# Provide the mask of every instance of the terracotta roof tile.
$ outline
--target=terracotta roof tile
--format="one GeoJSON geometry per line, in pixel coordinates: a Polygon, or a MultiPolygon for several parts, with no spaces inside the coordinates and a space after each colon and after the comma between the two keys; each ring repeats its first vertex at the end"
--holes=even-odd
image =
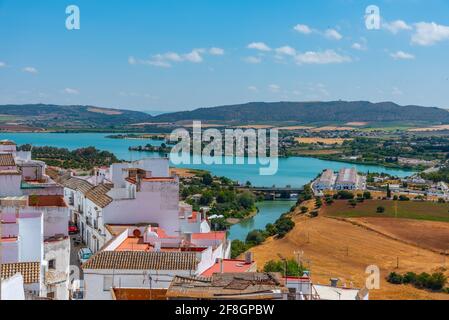
{"type": "Polygon", "coordinates": [[[25,284],[39,283],[40,277],[40,262],[26,262],[24,263],[11,263],[1,264],[0,269],[0,275],[2,279],[6,279],[11,277],[18,273],[19,273],[23,276],[25,284]]]}
{"type": "Polygon", "coordinates": [[[91,200],[93,202],[100,207],[103,208],[110,204],[113,200],[112,198],[107,195],[107,193],[111,190],[110,186],[108,186],[104,184],[99,184],[101,185],[96,186],[90,190],[85,194],[87,199],[91,200]]]}
{"type": "Polygon", "coordinates": [[[85,194],[93,188],[95,187],[87,181],[78,178],[72,177],[71,177],[67,179],[63,179],[59,181],[58,182],[65,187],[74,190],[79,191],[85,194]]]}
{"type": "Polygon", "coordinates": [[[196,270],[198,262],[196,257],[196,253],[190,252],[153,252],[131,251],[101,251],[88,260],[82,267],[84,270],[89,269],[117,269],[140,270],[196,270]]]}
{"type": "Polygon", "coordinates": [[[11,153],[8,153],[4,154],[0,154],[0,166],[14,166],[16,165],[14,159],[14,158],[11,153]]]}

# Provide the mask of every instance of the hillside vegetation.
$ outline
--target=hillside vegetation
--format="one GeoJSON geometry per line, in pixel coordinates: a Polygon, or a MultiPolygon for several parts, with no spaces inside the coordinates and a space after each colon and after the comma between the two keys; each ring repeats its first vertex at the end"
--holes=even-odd
{"type": "Polygon", "coordinates": [[[338,101],[330,102],[276,102],[272,103],[254,102],[245,104],[222,106],[210,108],[202,108],[191,111],[179,112],[159,115],[154,118],[155,121],[211,120],[222,121],[257,122],[278,122],[295,121],[304,123],[327,122],[352,122],[356,121],[365,122],[410,121],[449,122],[449,111],[432,107],[410,106],[401,106],[391,102],[373,103],[365,101],[356,101],[352,102],[338,101]]]}

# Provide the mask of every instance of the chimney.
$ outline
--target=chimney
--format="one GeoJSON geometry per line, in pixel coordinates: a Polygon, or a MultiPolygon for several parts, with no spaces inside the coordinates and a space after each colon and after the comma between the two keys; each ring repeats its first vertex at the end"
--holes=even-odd
{"type": "Polygon", "coordinates": [[[339,279],[337,278],[332,278],[331,277],[330,282],[331,287],[337,287],[338,285],[338,283],[339,279]]]}
{"type": "Polygon", "coordinates": [[[220,261],[220,273],[224,273],[224,269],[223,260],[222,258],[218,261],[220,261]]]}
{"type": "Polygon", "coordinates": [[[253,259],[253,253],[249,251],[249,253],[248,251],[245,255],[245,264],[252,264],[254,260],[253,259]]]}
{"type": "Polygon", "coordinates": [[[160,241],[156,241],[154,247],[154,251],[156,252],[160,252],[161,250],[161,243],[160,241]]]}

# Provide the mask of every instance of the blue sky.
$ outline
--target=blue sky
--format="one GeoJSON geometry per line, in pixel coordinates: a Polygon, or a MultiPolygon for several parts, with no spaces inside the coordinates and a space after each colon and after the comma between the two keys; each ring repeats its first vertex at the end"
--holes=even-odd
{"type": "Polygon", "coordinates": [[[393,101],[402,104],[415,104],[449,108],[449,0],[385,0],[381,1],[343,0],[189,0],[111,1],[90,0],[56,1],[0,0],[0,103],[30,103],[83,104],[140,110],[170,111],[253,101],[285,101],[348,100],[393,101]],[[365,26],[365,8],[372,4],[379,6],[382,19],[381,30],[368,30],[365,26]],[[79,6],[81,29],[68,31],[65,27],[66,7],[72,4],[79,6]]]}

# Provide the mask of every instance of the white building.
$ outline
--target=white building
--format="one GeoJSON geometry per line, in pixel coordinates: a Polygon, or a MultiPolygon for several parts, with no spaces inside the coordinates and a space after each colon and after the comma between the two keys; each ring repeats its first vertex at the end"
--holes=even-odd
{"type": "Polygon", "coordinates": [[[315,189],[319,191],[328,190],[332,190],[335,184],[336,178],[337,178],[333,170],[332,169],[328,169],[324,171],[323,172],[314,185],[315,189]]]}
{"type": "MultiPolygon", "coordinates": [[[[190,233],[179,236],[170,236],[161,228],[149,226],[125,228],[102,249],[83,265],[85,289],[85,299],[92,300],[112,299],[111,291],[112,287],[130,288],[167,289],[175,276],[191,276],[200,275],[215,265],[217,260],[229,258],[230,254],[230,243],[226,238],[226,232],[190,233]]],[[[108,226],[112,233],[118,232],[122,226],[108,226]]]]}
{"type": "Polygon", "coordinates": [[[68,234],[69,211],[63,197],[63,187],[54,182],[46,173],[46,166],[43,162],[31,160],[31,153],[17,151],[14,143],[10,141],[0,141],[0,212],[3,218],[2,225],[2,242],[3,246],[2,261],[12,264],[26,262],[42,264],[39,290],[35,290],[39,296],[64,300],[68,299],[70,251],[70,242],[68,234]]]}
{"type": "Polygon", "coordinates": [[[191,207],[179,202],[179,177],[169,175],[169,159],[151,158],[129,163],[112,164],[108,171],[103,167],[101,177],[102,183],[95,185],[89,182],[92,178],[82,179],[75,177],[65,177],[59,181],[65,187],[64,196],[70,208],[72,220],[78,225],[83,242],[95,253],[101,249],[107,241],[111,238],[106,229],[106,225],[134,225],[139,224],[156,225],[164,229],[166,233],[173,236],[183,232],[209,232],[210,228],[204,216],[192,212],[191,207]]]}

